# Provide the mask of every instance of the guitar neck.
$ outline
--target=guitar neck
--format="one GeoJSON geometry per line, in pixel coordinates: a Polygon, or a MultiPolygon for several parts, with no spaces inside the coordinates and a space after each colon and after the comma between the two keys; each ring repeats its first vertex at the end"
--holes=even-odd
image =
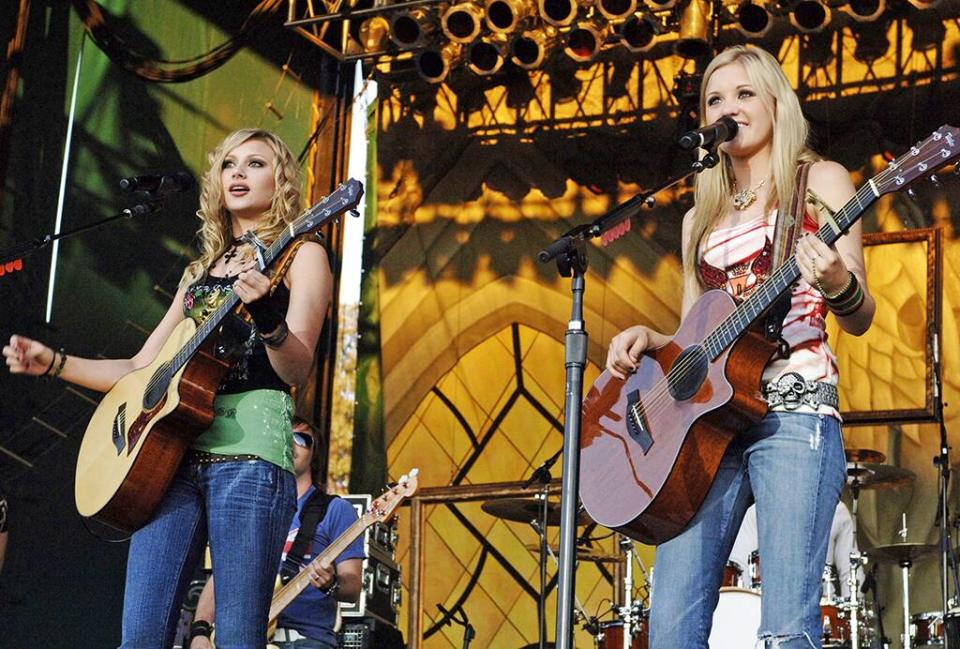
{"type": "MultiPolygon", "coordinates": [[[[234,309],[239,301],[239,297],[232,292],[224,300],[197,329],[191,338],[174,357],[171,362],[175,372],[190,360],[194,354],[204,341],[214,330],[218,328],[223,319],[234,309]]],[[[272,244],[265,249],[263,255],[264,267],[268,267],[295,236],[291,229],[285,229],[272,244]]]]}
{"type": "MultiPolygon", "coordinates": [[[[318,565],[322,563],[331,563],[376,520],[365,515],[356,521],[325,549],[311,561],[310,566],[318,565]]],[[[309,576],[306,570],[302,570],[288,582],[274,593],[270,608],[269,619],[272,624],[285,608],[311,584],[309,576]]]]}
{"type": "MultiPolygon", "coordinates": [[[[770,307],[784,292],[788,290],[800,275],[800,270],[795,256],[791,256],[765,281],[757,287],[753,294],[737,307],[704,341],[703,345],[712,361],[716,359],[725,349],[742,335],[754,321],[770,307]]],[[[848,202],[833,215],[836,230],[830,222],[822,224],[817,234],[818,238],[826,244],[831,245],[854,223],[861,217],[863,213],[880,195],[870,182],[864,184],[848,202]]],[[[803,218],[801,213],[795,218],[803,218]]]]}

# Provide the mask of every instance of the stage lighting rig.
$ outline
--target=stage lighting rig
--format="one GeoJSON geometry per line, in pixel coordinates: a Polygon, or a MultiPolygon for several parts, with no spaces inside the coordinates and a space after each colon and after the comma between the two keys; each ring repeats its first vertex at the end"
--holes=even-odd
{"type": "Polygon", "coordinates": [[[510,34],[523,27],[527,20],[534,12],[534,6],[532,2],[524,0],[487,0],[485,14],[486,24],[492,32],[500,34],[510,34]]]}
{"type": "Polygon", "coordinates": [[[657,35],[661,33],[662,27],[658,20],[651,14],[644,12],[637,12],[618,25],[617,29],[621,44],[632,53],[639,53],[647,51],[655,44],[657,35]]]}
{"type": "Polygon", "coordinates": [[[746,0],[735,7],[734,16],[736,29],[742,33],[745,37],[755,39],[763,38],[769,31],[773,22],[773,17],[764,5],[753,0],[746,0]]]}
{"type": "Polygon", "coordinates": [[[594,60],[601,50],[609,30],[609,24],[596,18],[577,22],[566,35],[564,51],[570,58],[579,63],[585,63],[594,60]]]}
{"type": "Polygon", "coordinates": [[[680,18],[678,39],[675,46],[676,55],[689,59],[708,56],[712,51],[711,41],[712,4],[709,0],[687,0],[687,3],[683,9],[680,18]]]}
{"type": "Polygon", "coordinates": [[[462,44],[470,44],[478,38],[482,29],[483,13],[481,8],[473,2],[469,1],[450,5],[441,15],[441,28],[444,35],[451,41],[462,44]]]}
{"type": "Polygon", "coordinates": [[[800,0],[793,8],[790,12],[789,17],[790,23],[798,30],[803,33],[814,33],[822,31],[830,22],[831,18],[831,11],[828,6],[816,0],[800,0]]]}
{"type": "Polygon", "coordinates": [[[598,0],[595,5],[596,9],[604,18],[613,23],[617,23],[626,20],[636,13],[637,9],[637,0],[598,0]]]}
{"type": "Polygon", "coordinates": [[[558,35],[555,29],[545,25],[543,28],[515,34],[511,40],[509,48],[510,60],[519,67],[526,70],[531,70],[540,68],[556,47],[558,35]]]}

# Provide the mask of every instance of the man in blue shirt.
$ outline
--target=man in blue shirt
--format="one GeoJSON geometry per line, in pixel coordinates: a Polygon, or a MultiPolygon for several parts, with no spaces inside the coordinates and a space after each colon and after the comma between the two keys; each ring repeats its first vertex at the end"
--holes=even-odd
{"type": "MultiPolygon", "coordinates": [[[[272,643],[280,649],[335,649],[337,645],[334,629],[337,615],[337,601],[354,602],[358,599],[362,585],[362,561],[364,557],[361,536],[347,547],[329,567],[311,566],[305,568],[310,574],[313,587],[307,587],[280,615],[272,643]]],[[[292,546],[300,528],[304,506],[317,489],[314,479],[315,460],[320,450],[319,436],[314,428],[302,418],[295,417],[293,423],[293,455],[298,497],[297,507],[284,548],[283,561],[292,546]]],[[[304,553],[302,565],[310,564],[313,558],[342,534],[358,517],[351,505],[341,498],[332,498],[327,506],[325,515],[317,525],[311,542],[304,553]]],[[[209,637],[214,617],[213,575],[207,582],[199,599],[191,631],[190,649],[211,649],[209,637]]]]}

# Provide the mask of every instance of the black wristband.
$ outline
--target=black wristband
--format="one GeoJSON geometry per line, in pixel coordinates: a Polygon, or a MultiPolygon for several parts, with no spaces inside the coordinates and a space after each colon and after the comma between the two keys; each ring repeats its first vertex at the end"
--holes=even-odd
{"type": "Polygon", "coordinates": [[[62,372],[65,366],[66,358],[65,350],[62,346],[58,351],[60,355],[60,360],[59,364],[57,368],[53,374],[53,378],[58,378],[62,372]]]}
{"type": "Polygon", "coordinates": [[[283,315],[276,305],[276,301],[272,295],[265,295],[259,299],[244,305],[253,320],[258,332],[265,334],[269,334],[275,331],[280,324],[284,319],[283,315]]]}
{"type": "Polygon", "coordinates": [[[213,630],[213,625],[209,622],[205,620],[196,620],[191,624],[189,640],[199,636],[210,638],[213,630]]]}
{"type": "Polygon", "coordinates": [[[39,376],[44,377],[48,377],[56,361],[57,357],[57,352],[51,348],[52,353],[52,357],[50,363],[44,372],[39,376]]]}

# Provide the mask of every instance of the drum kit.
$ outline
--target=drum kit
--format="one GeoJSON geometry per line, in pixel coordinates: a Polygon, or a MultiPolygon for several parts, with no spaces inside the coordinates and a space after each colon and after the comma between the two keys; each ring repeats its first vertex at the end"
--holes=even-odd
{"type": "MultiPolygon", "coordinates": [[[[824,649],[853,649],[886,647],[876,596],[876,586],[872,574],[860,579],[861,570],[870,562],[900,565],[902,572],[903,618],[910,635],[901,638],[904,649],[931,649],[943,646],[945,633],[951,645],[960,649],[960,609],[910,614],[909,605],[909,570],[914,563],[936,555],[937,545],[901,541],[850,554],[850,569],[843,589],[833,565],[823,569],[821,601],[822,645],[824,649]],[[866,593],[873,590],[873,603],[867,602],[866,593]]],[[[613,587],[621,593],[612,600],[622,602],[612,608],[613,619],[602,620],[586,615],[578,600],[576,607],[585,629],[594,636],[596,649],[648,649],[649,611],[647,597],[638,594],[649,594],[653,570],[648,573],[635,555],[633,540],[620,536],[619,553],[602,552],[592,547],[577,547],[577,560],[621,566],[622,583],[618,580],[613,587]],[[635,565],[639,565],[642,577],[638,585],[634,580],[635,565]]],[[[709,645],[713,649],[747,649],[755,646],[760,622],[760,604],[763,585],[759,552],[750,553],[746,567],[730,560],[725,567],[709,645]]],[[[853,534],[856,539],[858,502],[861,490],[882,490],[907,485],[916,478],[910,470],[885,464],[883,453],[866,449],[847,450],[847,485],[850,491],[853,534]]],[[[542,567],[548,553],[556,563],[556,549],[547,545],[544,525],[559,525],[560,510],[558,505],[546,501],[546,493],[541,493],[538,497],[491,500],[482,504],[483,511],[499,518],[531,524],[538,533],[540,544],[526,546],[532,551],[540,551],[542,567]]],[[[580,525],[590,524],[590,520],[581,512],[576,522],[580,525]]],[[[542,641],[527,647],[553,647],[552,643],[542,641]]],[[[900,536],[906,538],[905,516],[900,536]]],[[[541,623],[541,635],[545,635],[545,625],[541,623]]]]}

